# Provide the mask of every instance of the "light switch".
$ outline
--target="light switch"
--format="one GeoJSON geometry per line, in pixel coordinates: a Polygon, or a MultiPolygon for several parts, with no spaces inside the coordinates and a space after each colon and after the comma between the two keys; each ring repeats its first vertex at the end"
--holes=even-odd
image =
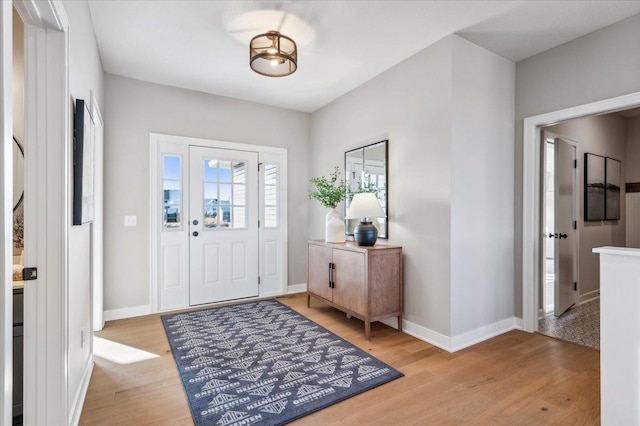
{"type": "Polygon", "coordinates": [[[124,226],[127,227],[133,227],[137,226],[137,216],[125,216],[124,219],[124,226]]]}

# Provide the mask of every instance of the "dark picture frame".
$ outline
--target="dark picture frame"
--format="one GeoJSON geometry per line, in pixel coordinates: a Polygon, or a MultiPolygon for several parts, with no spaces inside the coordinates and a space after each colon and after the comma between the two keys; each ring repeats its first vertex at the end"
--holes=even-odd
{"type": "Polygon", "coordinates": [[[73,182],[73,225],[80,225],[92,222],[94,218],[94,172],[95,168],[94,159],[94,143],[91,134],[91,119],[89,110],[84,100],[77,98],[75,107],[74,120],[73,182]]]}
{"type": "Polygon", "coordinates": [[[620,210],[621,198],[620,194],[621,190],[621,161],[606,156],[605,165],[605,220],[620,220],[620,210]]]}
{"type": "Polygon", "coordinates": [[[585,153],[584,166],[584,221],[596,221],[605,219],[605,157],[589,153],[585,153]]]}

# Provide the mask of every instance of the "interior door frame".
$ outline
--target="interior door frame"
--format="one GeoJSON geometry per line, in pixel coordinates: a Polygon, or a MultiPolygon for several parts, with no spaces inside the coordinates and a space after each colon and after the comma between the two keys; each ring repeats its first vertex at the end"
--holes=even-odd
{"type": "Polygon", "coordinates": [[[0,291],[0,308],[2,312],[0,319],[0,343],[3,347],[0,351],[0,424],[11,425],[12,407],[13,332],[12,328],[13,314],[13,294],[8,285],[12,280],[11,265],[12,244],[13,186],[13,159],[10,142],[13,136],[12,73],[12,54],[13,50],[12,33],[12,3],[2,1],[0,7],[0,127],[2,146],[0,150],[0,191],[2,191],[0,199],[0,223],[2,227],[0,234],[0,254],[0,267],[3,287],[0,291]]]}
{"type": "Polygon", "coordinates": [[[522,302],[523,330],[530,332],[536,332],[538,323],[537,316],[539,301],[539,287],[543,278],[541,274],[543,258],[541,258],[541,205],[540,200],[541,184],[541,156],[542,128],[560,122],[583,117],[633,108],[640,106],[640,91],[630,94],[599,101],[525,118],[523,128],[522,177],[522,256],[522,302]]]}
{"type": "MultiPolygon", "coordinates": [[[[155,133],[150,133],[149,166],[149,180],[150,184],[149,205],[149,268],[150,285],[149,289],[151,304],[149,313],[155,313],[160,312],[159,299],[158,247],[160,242],[159,233],[161,219],[157,207],[160,202],[158,181],[159,165],[158,167],[159,146],[164,143],[171,143],[181,145],[183,150],[188,150],[188,146],[193,145],[212,148],[242,151],[252,151],[258,153],[258,163],[262,162],[264,157],[276,156],[281,159],[280,166],[280,177],[281,181],[279,198],[280,204],[280,252],[282,256],[280,265],[282,269],[282,281],[279,292],[265,293],[264,286],[260,284],[258,297],[281,295],[287,294],[288,280],[287,238],[288,234],[287,205],[287,150],[283,148],[197,138],[155,133]]],[[[259,257],[259,274],[263,268],[263,250],[260,246],[259,257]]],[[[259,241],[262,241],[263,228],[259,228],[259,241]]]]}
{"type": "MultiPolygon", "coordinates": [[[[62,3],[54,0],[38,2],[2,2],[1,73],[3,102],[0,124],[5,143],[12,115],[12,72],[11,68],[12,37],[11,30],[12,6],[16,7],[25,25],[25,141],[25,160],[28,155],[35,164],[27,167],[26,185],[25,206],[29,203],[30,207],[25,210],[25,263],[40,267],[38,280],[27,282],[25,286],[25,329],[24,422],[31,425],[66,424],[70,422],[67,392],[67,326],[67,276],[69,208],[70,107],[68,73],[69,23],[62,3]]],[[[6,344],[11,335],[12,315],[12,295],[8,285],[1,293],[3,313],[0,317],[0,338],[4,340],[1,353],[2,369],[0,394],[1,424],[11,424],[12,402],[11,378],[12,374],[11,343],[6,344]]],[[[11,217],[12,207],[6,206],[12,191],[7,185],[13,180],[5,174],[2,178],[2,195],[0,205],[2,220],[1,239],[3,256],[0,260],[4,283],[11,282],[8,237],[12,234],[11,217]]],[[[7,146],[4,142],[0,159],[6,174],[13,169],[6,158],[7,146]]]]}

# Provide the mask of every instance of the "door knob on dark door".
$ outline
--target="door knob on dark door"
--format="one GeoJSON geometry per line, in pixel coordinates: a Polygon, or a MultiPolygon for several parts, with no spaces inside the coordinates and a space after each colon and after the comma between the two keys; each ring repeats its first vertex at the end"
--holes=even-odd
{"type": "Polygon", "coordinates": [[[197,237],[199,235],[198,231],[195,231],[191,234],[195,237],[197,237]]]}
{"type": "Polygon", "coordinates": [[[559,234],[559,238],[561,239],[565,239],[569,237],[567,236],[569,235],[563,233],[559,234]]]}

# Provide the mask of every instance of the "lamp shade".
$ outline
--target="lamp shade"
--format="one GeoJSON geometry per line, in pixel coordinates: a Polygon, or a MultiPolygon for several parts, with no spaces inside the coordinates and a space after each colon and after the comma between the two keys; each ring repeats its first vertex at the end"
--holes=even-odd
{"type": "Polygon", "coordinates": [[[386,216],[381,206],[379,201],[374,193],[356,193],[353,198],[347,212],[346,217],[348,219],[375,218],[384,217],[386,216]]]}
{"type": "Polygon", "coordinates": [[[250,65],[253,71],[264,76],[275,77],[281,77],[289,75],[295,72],[297,68],[297,47],[295,42],[290,38],[275,31],[268,32],[254,37],[250,43],[250,65]]]}

